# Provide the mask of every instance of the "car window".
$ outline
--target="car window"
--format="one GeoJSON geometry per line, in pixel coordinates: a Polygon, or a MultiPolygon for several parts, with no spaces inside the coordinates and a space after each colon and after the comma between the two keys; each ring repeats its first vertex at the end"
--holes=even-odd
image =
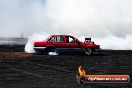
{"type": "Polygon", "coordinates": [[[57,36],[56,39],[57,42],[64,42],[64,40],[63,36],[57,36]]]}
{"type": "Polygon", "coordinates": [[[50,42],[64,42],[64,40],[63,36],[56,36],[52,37],[49,41],[50,42]]]}
{"type": "Polygon", "coordinates": [[[55,37],[53,37],[49,39],[48,42],[55,42],[56,41],[55,37]]]}
{"type": "Polygon", "coordinates": [[[66,36],[66,42],[68,43],[72,42],[76,42],[76,39],[72,37],[68,36],[66,36]]]}

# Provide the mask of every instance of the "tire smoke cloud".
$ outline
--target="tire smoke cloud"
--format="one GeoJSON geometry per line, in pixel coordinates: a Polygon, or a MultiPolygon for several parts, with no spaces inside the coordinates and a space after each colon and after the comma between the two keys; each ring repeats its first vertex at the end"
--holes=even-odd
{"type": "MultiPolygon", "coordinates": [[[[0,37],[17,37],[21,35],[19,34],[22,34],[27,37],[32,36],[36,34],[41,32],[47,34],[69,34],[69,33],[78,37],[84,36],[87,37],[91,37],[99,44],[100,44],[103,49],[114,49],[125,50],[132,49],[132,41],[131,43],[132,35],[132,7],[131,5],[132,1],[130,0],[10,0],[0,0],[0,31],[0,37]]],[[[36,39],[30,37],[28,41],[35,40],[39,39],[39,37],[36,39]]],[[[43,33],[42,36],[46,36],[43,33]]]]}
{"type": "MultiPolygon", "coordinates": [[[[128,35],[125,37],[117,37],[112,35],[108,35],[108,36],[104,38],[100,37],[96,38],[92,38],[92,41],[96,42],[95,43],[100,45],[101,49],[117,50],[132,50],[132,40],[131,42],[132,38],[132,35],[128,35]]],[[[30,37],[29,38],[27,43],[25,47],[25,51],[29,53],[35,53],[34,49],[33,51],[34,44],[32,44],[36,41],[42,41],[46,39],[50,36],[50,34],[42,33],[36,33],[34,34],[30,37]]],[[[83,42],[85,41],[85,37],[88,37],[86,36],[74,36],[79,39],[79,41],[83,42]]],[[[52,52],[54,53],[50,52],[52,53],[49,53],[49,55],[56,55],[56,53],[52,52]]]]}

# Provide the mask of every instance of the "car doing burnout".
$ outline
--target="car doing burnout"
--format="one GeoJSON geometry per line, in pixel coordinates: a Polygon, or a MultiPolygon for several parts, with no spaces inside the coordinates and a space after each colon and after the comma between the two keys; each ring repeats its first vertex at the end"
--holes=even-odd
{"type": "Polygon", "coordinates": [[[80,42],[78,39],[73,36],[69,35],[51,35],[50,37],[43,41],[40,41],[34,42],[34,49],[36,52],[37,53],[42,53],[40,54],[44,53],[55,52],[58,54],[64,52],[68,53],[81,52],[87,55],[90,55],[94,53],[95,52],[100,52],[101,48],[100,50],[100,45],[97,45],[93,43],[95,42],[91,42],[91,38],[85,38],[85,41],[84,42],[80,42]]]}

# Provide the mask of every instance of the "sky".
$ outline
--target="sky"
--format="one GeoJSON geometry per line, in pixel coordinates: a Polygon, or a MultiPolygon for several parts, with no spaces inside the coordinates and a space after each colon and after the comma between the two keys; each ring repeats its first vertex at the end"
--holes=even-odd
{"type": "Polygon", "coordinates": [[[132,35],[132,7],[131,2],[132,4],[132,0],[0,0],[0,37],[18,37],[22,35],[27,37],[30,36],[35,33],[57,34],[72,34],[78,36],[83,35],[81,36],[100,37],[105,37],[108,35],[110,35],[118,37],[125,37],[129,35],[132,35]]]}

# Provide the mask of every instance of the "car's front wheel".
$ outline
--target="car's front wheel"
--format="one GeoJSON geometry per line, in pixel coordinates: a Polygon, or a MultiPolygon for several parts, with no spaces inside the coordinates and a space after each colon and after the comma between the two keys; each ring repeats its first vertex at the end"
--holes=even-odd
{"type": "Polygon", "coordinates": [[[93,52],[92,48],[85,48],[84,51],[86,55],[91,55],[93,52]]]}

